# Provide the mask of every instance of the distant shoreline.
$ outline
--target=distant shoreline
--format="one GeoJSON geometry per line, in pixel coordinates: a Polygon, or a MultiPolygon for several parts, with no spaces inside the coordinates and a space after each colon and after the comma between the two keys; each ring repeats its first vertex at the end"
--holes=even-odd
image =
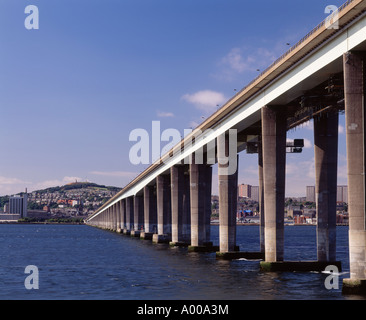
{"type": "MultiPolygon", "coordinates": [[[[86,225],[85,223],[81,222],[27,222],[7,221],[0,221],[0,225],[5,224],[24,224],[22,225],[29,224],[38,224],[67,225],[86,225]]],[[[256,223],[237,223],[236,226],[260,226],[260,224],[256,223]]],[[[312,226],[316,227],[316,225],[312,224],[286,224],[283,226],[312,226]]],[[[219,226],[219,223],[212,223],[209,225],[214,226],[219,226]]],[[[350,226],[347,224],[337,224],[337,226],[350,226]]]]}
{"type": "Polygon", "coordinates": [[[3,224],[20,224],[24,225],[31,224],[44,224],[61,225],[85,225],[85,223],[77,222],[26,222],[8,221],[0,221],[0,225],[3,224]]]}

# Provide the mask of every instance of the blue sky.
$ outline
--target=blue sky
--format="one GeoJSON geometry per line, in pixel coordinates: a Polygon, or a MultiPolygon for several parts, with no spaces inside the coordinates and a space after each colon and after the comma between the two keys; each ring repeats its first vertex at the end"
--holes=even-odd
{"type": "MultiPolygon", "coordinates": [[[[294,44],[327,16],[323,11],[327,5],[340,6],[344,1],[327,1],[321,0],[295,1],[195,0],[35,0],[0,0],[0,195],[19,193],[27,187],[29,191],[79,180],[122,187],[147,166],[132,166],[127,155],[133,143],[129,141],[129,134],[133,129],[142,128],[150,131],[152,121],[161,121],[161,129],[174,128],[181,131],[195,126],[214,111],[257,75],[257,69],[263,69],[288,49],[287,43],[294,44]],[[39,8],[39,30],[28,30],[24,27],[25,7],[31,4],[39,8]]],[[[287,196],[305,196],[305,185],[314,185],[312,127],[308,125],[288,133],[288,138],[305,138],[307,147],[301,155],[289,155],[287,159],[287,196]]],[[[241,152],[239,182],[257,185],[256,157],[241,152]]],[[[340,117],[339,184],[346,184],[345,137],[343,131],[344,115],[340,117]]],[[[217,191],[216,175],[212,190],[217,191]]]]}

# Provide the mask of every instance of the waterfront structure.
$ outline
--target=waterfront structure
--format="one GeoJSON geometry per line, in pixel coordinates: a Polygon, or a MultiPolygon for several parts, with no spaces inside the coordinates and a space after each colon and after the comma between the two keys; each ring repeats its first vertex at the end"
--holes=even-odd
{"type": "Polygon", "coordinates": [[[153,237],[156,242],[175,239],[182,229],[183,219],[176,218],[183,215],[184,202],[181,197],[189,200],[190,249],[199,250],[212,248],[208,225],[212,173],[211,166],[218,163],[220,241],[217,256],[221,258],[238,257],[236,242],[236,215],[238,188],[238,177],[237,158],[242,150],[249,149],[251,153],[258,151],[260,226],[260,257],[265,258],[260,264],[263,270],[303,270],[322,271],[329,264],[341,267],[335,259],[335,243],[337,176],[338,112],[345,112],[347,141],[350,278],[343,281],[343,292],[366,292],[366,220],[365,149],[364,104],[366,81],[366,0],[349,0],[336,11],[336,28],[331,27],[331,17],[321,23],[276,61],[175,146],[133,180],[121,191],[85,220],[87,224],[114,230],[126,230],[126,234],[140,224],[140,215],[135,212],[140,206],[132,205],[137,197],[145,197],[145,187],[156,187],[156,206],[143,207],[145,220],[153,215],[157,222],[157,230],[153,237]],[[311,119],[314,124],[315,186],[315,201],[317,205],[317,262],[284,262],[284,218],[286,163],[286,132],[311,119]],[[202,149],[208,161],[200,162],[193,156],[202,149]],[[228,157],[235,146],[234,156],[228,157]],[[211,142],[216,142],[217,146],[213,147],[211,142]]]}
{"type": "Polygon", "coordinates": [[[337,189],[337,202],[342,203],[348,203],[348,186],[338,186],[337,189]]]}
{"type": "Polygon", "coordinates": [[[19,214],[21,218],[23,218],[27,217],[27,192],[26,192],[22,195],[24,196],[14,196],[9,198],[9,214],[19,214]]]}
{"type": "Polygon", "coordinates": [[[251,189],[251,200],[258,202],[259,202],[259,186],[252,186],[251,189]]]}
{"type": "MultiPolygon", "coordinates": [[[[348,203],[348,186],[341,185],[343,186],[337,186],[336,201],[342,203],[348,203]]],[[[315,194],[316,196],[315,186],[307,186],[306,189],[306,201],[311,202],[315,202],[316,200],[315,194]]]]}
{"type": "Polygon", "coordinates": [[[238,196],[251,199],[251,200],[259,202],[259,186],[254,186],[246,184],[242,184],[238,186],[238,196]]]}
{"type": "Polygon", "coordinates": [[[253,186],[246,184],[242,184],[238,186],[238,196],[240,197],[251,198],[251,187],[253,186]]]}
{"type": "Polygon", "coordinates": [[[315,186],[307,186],[306,189],[306,201],[309,202],[315,202],[315,186]]]}

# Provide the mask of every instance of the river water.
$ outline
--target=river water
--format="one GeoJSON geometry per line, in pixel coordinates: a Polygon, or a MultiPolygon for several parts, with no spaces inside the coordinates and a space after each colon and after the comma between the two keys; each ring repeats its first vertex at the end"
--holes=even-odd
{"type": "MultiPolygon", "coordinates": [[[[197,300],[286,299],[317,300],[352,299],[357,297],[346,297],[341,294],[342,279],[349,276],[348,251],[348,227],[337,227],[337,260],[341,260],[343,269],[339,277],[339,289],[327,290],[324,283],[328,275],[321,273],[284,272],[280,273],[267,273],[259,271],[259,262],[242,260],[226,261],[216,260],[215,253],[192,253],[183,248],[171,248],[163,244],[153,244],[149,241],[141,240],[84,225],[14,225],[0,225],[0,299],[4,299],[89,300],[197,300]],[[27,265],[35,265],[38,270],[39,288],[30,290],[25,287],[26,278],[37,274],[24,272],[27,265]]],[[[316,229],[312,226],[285,226],[285,260],[316,260],[316,229]]],[[[242,251],[259,251],[259,226],[237,226],[237,243],[242,251]]],[[[212,226],[212,240],[217,246],[219,230],[218,226],[212,226]]]]}

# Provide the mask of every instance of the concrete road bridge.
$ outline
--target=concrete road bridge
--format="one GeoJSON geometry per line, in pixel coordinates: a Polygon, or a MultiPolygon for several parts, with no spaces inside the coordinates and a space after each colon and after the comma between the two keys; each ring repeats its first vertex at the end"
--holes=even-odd
{"type": "Polygon", "coordinates": [[[262,258],[261,266],[263,270],[323,270],[326,265],[341,265],[336,260],[336,216],[338,121],[340,111],[345,113],[346,125],[348,176],[350,278],[343,281],[343,292],[366,292],[366,214],[365,141],[366,39],[366,0],[349,0],[328,18],[317,26],[219,109],[133,180],[117,194],[85,220],[88,225],[109,229],[158,242],[169,242],[173,245],[186,245],[193,251],[217,250],[217,258],[247,257],[262,258]],[[316,186],[317,220],[317,261],[309,262],[284,261],[284,218],[286,147],[286,132],[313,118],[316,186]],[[261,225],[260,229],[261,251],[254,253],[239,252],[236,243],[236,219],[238,176],[237,156],[244,150],[251,153],[258,153],[261,225]],[[218,167],[220,241],[217,249],[210,240],[210,229],[212,166],[217,163],[218,167]]]}

